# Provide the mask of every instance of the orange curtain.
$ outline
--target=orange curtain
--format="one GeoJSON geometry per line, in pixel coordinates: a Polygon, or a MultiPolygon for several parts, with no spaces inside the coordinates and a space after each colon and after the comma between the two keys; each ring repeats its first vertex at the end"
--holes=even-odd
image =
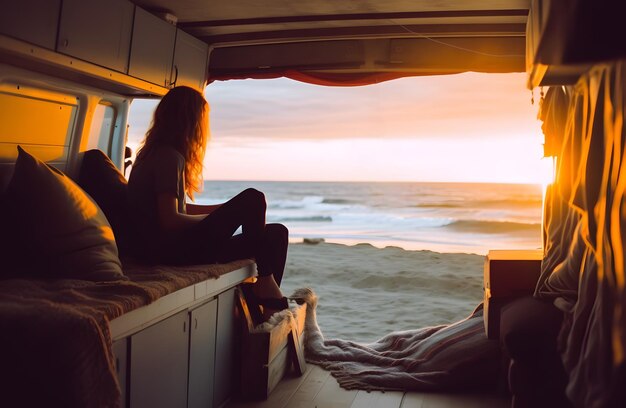
{"type": "MultiPolygon", "coordinates": [[[[327,73],[307,71],[285,70],[287,71],[255,72],[244,73],[235,76],[230,73],[222,78],[220,75],[211,75],[210,82],[217,80],[246,79],[271,79],[284,77],[295,80],[316,85],[331,86],[359,86],[370,85],[404,77],[415,76],[442,75],[440,72],[422,72],[418,73],[410,72],[376,73],[327,73]]],[[[448,72],[445,74],[454,74],[462,72],[448,72]]]]}

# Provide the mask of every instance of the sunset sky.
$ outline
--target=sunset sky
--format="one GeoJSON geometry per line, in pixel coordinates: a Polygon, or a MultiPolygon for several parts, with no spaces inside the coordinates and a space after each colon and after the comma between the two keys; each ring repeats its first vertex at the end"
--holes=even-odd
{"type": "MultiPolygon", "coordinates": [[[[535,95],[535,104],[531,105],[531,93],[525,87],[526,74],[483,74],[468,73],[459,75],[405,78],[365,87],[325,87],[306,84],[286,79],[216,82],[208,86],[205,93],[211,107],[210,121],[211,137],[205,161],[205,180],[374,181],[537,182],[546,181],[550,166],[547,159],[541,160],[543,139],[537,113],[539,95],[535,95]]],[[[134,101],[131,110],[129,145],[136,145],[143,137],[156,102],[134,101]]]]}

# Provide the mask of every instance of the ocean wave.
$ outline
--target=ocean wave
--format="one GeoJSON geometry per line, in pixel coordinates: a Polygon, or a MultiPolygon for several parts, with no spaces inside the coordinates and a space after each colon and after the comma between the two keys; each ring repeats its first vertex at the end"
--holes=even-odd
{"type": "Polygon", "coordinates": [[[535,207],[541,208],[542,204],[542,197],[531,197],[529,198],[523,198],[517,199],[513,198],[505,199],[468,200],[424,203],[419,203],[412,206],[414,208],[482,208],[502,207],[506,208],[535,207]]]}
{"type": "Polygon", "coordinates": [[[416,204],[410,207],[415,208],[460,208],[464,207],[464,203],[419,203],[421,204],[416,204]]]}
{"type": "Polygon", "coordinates": [[[273,222],[331,222],[333,221],[332,217],[328,216],[305,216],[301,217],[288,217],[278,218],[273,222]]]}
{"type": "Polygon", "coordinates": [[[310,206],[322,203],[325,197],[319,196],[305,196],[298,200],[274,200],[269,203],[268,208],[273,209],[304,209],[310,206]]]}
{"type": "Polygon", "coordinates": [[[492,233],[506,233],[520,231],[536,231],[541,228],[541,224],[537,223],[525,223],[505,221],[492,221],[470,220],[458,220],[446,225],[446,228],[454,229],[458,231],[467,232],[492,233]]]}
{"type": "Polygon", "coordinates": [[[356,204],[357,202],[353,200],[345,199],[323,199],[321,203],[324,204],[356,204]]]}

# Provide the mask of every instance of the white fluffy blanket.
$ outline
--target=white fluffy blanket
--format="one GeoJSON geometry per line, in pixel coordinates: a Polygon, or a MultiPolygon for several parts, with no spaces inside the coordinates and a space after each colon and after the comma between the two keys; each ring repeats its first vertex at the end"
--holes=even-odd
{"type": "Polygon", "coordinates": [[[482,307],[478,307],[468,318],[453,324],[430,327],[407,331],[393,332],[370,344],[362,344],[339,339],[325,340],[316,320],[317,297],[311,288],[297,289],[290,298],[307,303],[307,315],[305,320],[304,339],[306,360],[329,370],[343,388],[350,389],[379,390],[420,390],[425,391],[476,390],[480,388],[494,386],[500,373],[499,347],[497,342],[486,338],[483,324],[482,307]]]}

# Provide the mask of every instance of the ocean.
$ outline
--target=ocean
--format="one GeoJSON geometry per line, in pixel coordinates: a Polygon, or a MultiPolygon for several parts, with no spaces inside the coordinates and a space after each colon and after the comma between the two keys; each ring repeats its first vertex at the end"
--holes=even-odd
{"type": "Polygon", "coordinates": [[[428,250],[445,253],[463,253],[486,254],[489,249],[535,249],[541,247],[542,194],[540,185],[471,183],[376,182],[278,182],[240,181],[205,181],[203,192],[196,197],[198,204],[212,204],[224,202],[246,188],[252,187],[264,192],[268,203],[267,222],[284,223],[289,229],[291,242],[301,242],[305,239],[321,239],[331,243],[353,244],[367,243],[380,248],[394,246],[409,250],[428,250]]]}

